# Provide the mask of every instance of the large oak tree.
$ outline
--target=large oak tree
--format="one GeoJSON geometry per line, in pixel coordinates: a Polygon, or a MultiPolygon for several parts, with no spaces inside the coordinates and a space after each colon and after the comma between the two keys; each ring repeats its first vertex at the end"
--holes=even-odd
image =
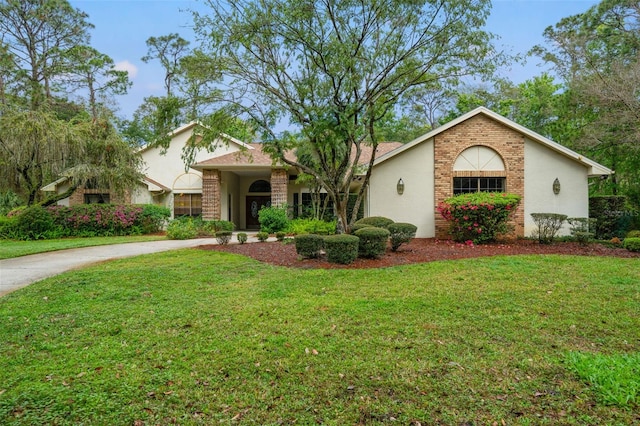
{"type": "Polygon", "coordinates": [[[502,59],[492,46],[492,35],[482,30],[490,7],[489,0],[244,0],[237,1],[205,0],[210,9],[207,13],[195,13],[195,29],[204,43],[200,49],[220,68],[220,101],[227,114],[245,117],[261,132],[265,149],[276,159],[313,176],[333,200],[339,220],[346,226],[353,221],[367,188],[375,155],[371,156],[364,170],[359,164],[364,148],[369,145],[374,153],[379,141],[378,126],[396,107],[407,91],[418,86],[436,85],[441,81],[492,72],[502,59]],[[347,217],[347,203],[354,179],[363,173],[364,177],[352,216],[347,217]],[[314,157],[314,161],[299,162],[286,157],[286,153],[301,146],[314,157]]]}

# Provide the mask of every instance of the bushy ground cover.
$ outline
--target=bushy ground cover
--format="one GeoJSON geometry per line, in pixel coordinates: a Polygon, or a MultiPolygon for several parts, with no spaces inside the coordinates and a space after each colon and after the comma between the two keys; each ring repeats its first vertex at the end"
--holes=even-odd
{"type": "Polygon", "coordinates": [[[572,425],[632,424],[638,420],[638,399],[615,405],[601,398],[598,389],[574,370],[574,353],[616,356],[638,354],[640,268],[635,259],[558,256],[523,256],[468,259],[371,270],[299,270],[266,265],[240,255],[191,249],[117,260],[44,280],[0,299],[0,424],[198,424],[233,423],[274,424],[285,423],[372,424],[394,421],[398,424],[565,424],[572,425]]]}

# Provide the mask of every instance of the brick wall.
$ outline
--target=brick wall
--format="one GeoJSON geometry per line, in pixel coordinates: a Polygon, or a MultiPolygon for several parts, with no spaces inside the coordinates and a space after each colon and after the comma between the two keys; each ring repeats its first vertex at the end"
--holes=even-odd
{"type": "Polygon", "coordinates": [[[202,183],[202,217],[206,220],[221,220],[221,172],[215,169],[213,170],[203,170],[202,183]]]}
{"type": "MultiPolygon", "coordinates": [[[[443,132],[435,137],[434,144],[435,168],[435,206],[453,195],[453,176],[506,176],[506,192],[518,194],[523,198],[514,218],[515,235],[524,236],[524,136],[517,132],[483,115],[479,114],[443,132]],[[506,172],[453,172],[453,165],[459,154],[466,149],[476,145],[483,145],[491,148],[501,155],[505,165],[506,172]]],[[[449,238],[447,222],[436,211],[435,218],[436,238],[444,239],[449,238]]]]}
{"type": "Polygon", "coordinates": [[[83,204],[85,203],[85,194],[102,194],[109,193],[109,203],[114,204],[131,204],[131,191],[126,191],[122,194],[119,195],[114,192],[106,190],[100,189],[90,189],[78,188],[69,198],[69,206],[73,206],[83,204]]]}
{"type": "Polygon", "coordinates": [[[282,169],[273,169],[271,173],[271,202],[272,206],[277,207],[281,206],[287,203],[287,195],[288,175],[286,170],[282,169]]]}

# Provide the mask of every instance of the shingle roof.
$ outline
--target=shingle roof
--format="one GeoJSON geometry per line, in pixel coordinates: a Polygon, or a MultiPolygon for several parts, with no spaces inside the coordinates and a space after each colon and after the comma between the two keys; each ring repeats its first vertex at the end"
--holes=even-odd
{"type": "MultiPolygon", "coordinates": [[[[245,167],[249,166],[254,167],[258,166],[271,167],[275,164],[273,159],[266,153],[262,149],[264,145],[259,143],[247,144],[249,149],[246,149],[205,160],[190,166],[197,169],[201,169],[217,167],[229,168],[234,167],[245,167]]],[[[385,142],[379,144],[376,150],[376,157],[383,155],[403,145],[398,142],[385,142]]],[[[371,157],[372,151],[372,146],[363,146],[361,155],[358,163],[362,165],[367,165],[371,157]]],[[[296,156],[291,152],[286,154],[287,158],[294,160],[296,156]]]]}

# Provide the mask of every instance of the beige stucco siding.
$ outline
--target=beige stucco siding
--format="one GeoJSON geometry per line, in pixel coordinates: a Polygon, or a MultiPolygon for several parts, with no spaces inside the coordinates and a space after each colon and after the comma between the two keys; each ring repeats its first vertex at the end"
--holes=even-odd
{"type": "MultiPolygon", "coordinates": [[[[530,237],[535,227],[530,213],[557,213],[564,214],[570,217],[588,217],[588,183],[587,170],[585,166],[535,142],[525,140],[525,189],[524,193],[525,223],[525,235],[530,237]],[[561,185],[561,189],[558,195],[553,193],[552,184],[557,177],[561,185]]],[[[560,235],[568,235],[569,227],[565,224],[560,235]]]]}
{"type": "Polygon", "coordinates": [[[396,222],[403,222],[412,223],[418,227],[416,237],[421,238],[430,238],[435,236],[434,218],[435,214],[434,195],[434,150],[433,139],[415,146],[397,155],[390,160],[381,162],[375,166],[372,173],[368,196],[368,215],[388,217],[396,222]],[[399,179],[403,180],[405,187],[404,194],[398,195],[396,187],[399,179]]]}

